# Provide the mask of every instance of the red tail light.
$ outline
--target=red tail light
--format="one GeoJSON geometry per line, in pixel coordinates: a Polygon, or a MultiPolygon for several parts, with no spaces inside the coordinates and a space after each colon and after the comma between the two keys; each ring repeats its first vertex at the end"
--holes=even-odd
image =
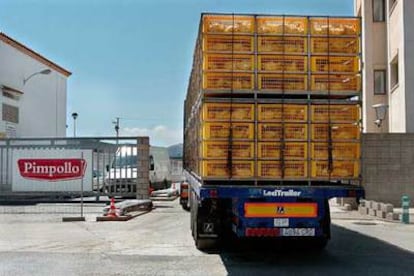
{"type": "Polygon", "coordinates": [[[218,197],[218,193],[217,190],[213,189],[209,191],[209,194],[211,198],[217,198],[218,197]]]}
{"type": "Polygon", "coordinates": [[[279,228],[246,228],[245,232],[245,236],[248,237],[274,237],[279,236],[279,228]]]}

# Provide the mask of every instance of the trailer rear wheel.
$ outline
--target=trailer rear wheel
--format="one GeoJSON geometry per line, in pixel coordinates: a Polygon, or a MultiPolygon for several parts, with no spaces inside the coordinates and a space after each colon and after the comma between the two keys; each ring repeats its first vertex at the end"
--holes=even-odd
{"type": "Polygon", "coordinates": [[[326,243],[331,237],[331,223],[330,210],[329,201],[327,198],[324,203],[325,210],[325,214],[324,218],[322,222],[322,227],[325,234],[326,243]]]}
{"type": "Polygon", "coordinates": [[[185,201],[187,202],[180,202],[181,205],[183,210],[188,211],[190,211],[190,207],[189,200],[185,201]]]}
{"type": "Polygon", "coordinates": [[[323,250],[326,247],[329,240],[328,238],[324,237],[320,238],[319,238],[315,240],[314,241],[312,245],[312,248],[317,251],[323,250]]]}
{"type": "Polygon", "coordinates": [[[196,214],[195,214],[197,207],[195,204],[194,193],[192,192],[191,191],[189,195],[190,213],[190,220],[191,232],[194,239],[195,239],[196,235],[195,234],[196,214]]]}
{"type": "Polygon", "coordinates": [[[190,200],[190,205],[191,229],[192,235],[194,239],[195,245],[198,250],[205,251],[213,251],[217,249],[219,244],[219,240],[216,238],[201,238],[200,235],[199,226],[202,222],[200,220],[200,208],[197,201],[195,197],[195,194],[191,193],[190,200]]]}
{"type": "Polygon", "coordinates": [[[209,238],[205,239],[196,238],[195,243],[197,249],[203,251],[216,250],[218,245],[218,240],[209,238]]]}
{"type": "Polygon", "coordinates": [[[321,222],[321,226],[323,230],[324,235],[313,240],[311,246],[312,244],[312,249],[319,251],[323,250],[326,247],[331,236],[331,226],[330,209],[329,202],[327,198],[324,203],[325,214],[322,221],[321,222]]]}

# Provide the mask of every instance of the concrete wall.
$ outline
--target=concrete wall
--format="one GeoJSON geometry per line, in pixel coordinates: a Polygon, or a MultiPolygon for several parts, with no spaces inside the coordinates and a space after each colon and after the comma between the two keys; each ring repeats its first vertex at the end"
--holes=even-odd
{"type": "Polygon", "coordinates": [[[23,80],[32,74],[40,71],[48,67],[0,40],[0,133],[4,133],[7,127],[11,127],[15,129],[16,137],[66,137],[66,77],[60,73],[50,68],[53,71],[48,75],[37,75],[32,78],[24,85],[23,80]],[[2,102],[19,107],[19,124],[13,124],[2,121],[1,115],[2,102]],[[10,87],[23,92],[19,100],[11,100],[2,96],[1,89],[2,85],[10,87]]]}
{"type": "Polygon", "coordinates": [[[373,22],[373,5],[372,0],[357,0],[355,3],[355,15],[359,15],[360,10],[362,17],[362,34],[363,32],[362,46],[363,52],[362,61],[364,65],[362,69],[363,73],[363,131],[371,133],[374,132],[388,132],[388,121],[387,119],[383,121],[381,128],[379,128],[375,125],[376,115],[375,110],[372,106],[376,104],[388,104],[388,95],[374,95],[374,70],[387,70],[387,27],[386,22],[373,22]]]}
{"type": "Polygon", "coordinates": [[[366,199],[389,203],[399,206],[401,205],[400,200],[402,195],[407,195],[414,200],[414,134],[382,133],[384,134],[363,134],[362,138],[362,171],[363,183],[366,193],[366,199]]]}
{"type": "MultiPolygon", "coordinates": [[[[405,51],[404,54],[404,77],[405,81],[406,113],[407,118],[414,118],[414,77],[413,79],[414,71],[414,55],[411,53],[414,49],[414,1],[410,0],[405,0],[403,4],[404,4],[404,14],[403,23],[405,27],[404,30],[405,51]]],[[[408,119],[406,123],[406,131],[409,133],[414,133],[414,120],[408,119]]]]}
{"type": "Polygon", "coordinates": [[[404,13],[403,6],[403,1],[397,1],[396,5],[393,8],[389,7],[387,8],[389,21],[388,28],[388,53],[389,69],[388,67],[389,76],[388,80],[391,80],[391,69],[390,64],[398,54],[399,72],[399,80],[398,85],[391,87],[391,81],[388,82],[389,86],[389,107],[390,125],[389,132],[406,132],[406,123],[408,119],[406,116],[406,103],[405,93],[406,89],[405,84],[405,74],[403,73],[405,69],[405,61],[404,57],[405,55],[404,34],[405,30],[403,22],[404,13]]]}
{"type": "Polygon", "coordinates": [[[170,159],[171,167],[171,181],[173,182],[177,182],[184,181],[185,179],[183,172],[183,164],[182,159],[170,159]]]}

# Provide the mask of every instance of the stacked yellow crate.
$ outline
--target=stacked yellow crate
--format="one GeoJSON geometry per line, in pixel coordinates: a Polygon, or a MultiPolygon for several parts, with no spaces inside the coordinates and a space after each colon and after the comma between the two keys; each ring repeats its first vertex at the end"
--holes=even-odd
{"type": "Polygon", "coordinates": [[[262,179],[303,179],[308,177],[308,167],[307,163],[308,153],[308,135],[307,124],[308,116],[307,105],[291,104],[258,104],[258,142],[257,146],[258,154],[258,177],[262,179]]]}
{"type": "Polygon", "coordinates": [[[327,104],[323,105],[313,105],[311,108],[311,120],[312,124],[311,131],[311,138],[312,178],[357,178],[359,175],[360,143],[360,131],[359,122],[360,114],[359,105],[343,104],[327,104]],[[329,168],[329,160],[331,157],[331,168],[329,168]],[[329,156],[329,147],[331,147],[331,156],[329,156]]]}
{"type": "Polygon", "coordinates": [[[351,104],[350,98],[359,94],[361,88],[360,63],[360,20],[355,18],[310,17],[296,16],[231,15],[207,14],[202,17],[200,36],[197,42],[185,111],[186,123],[185,137],[186,159],[192,165],[186,165],[206,180],[219,179],[278,180],[312,180],[342,178],[355,179],[359,177],[360,142],[359,115],[359,104],[351,104]]]}
{"type": "Polygon", "coordinates": [[[256,18],[257,26],[258,78],[258,89],[264,91],[281,91],[298,92],[307,90],[307,79],[308,63],[306,55],[307,51],[307,17],[260,16],[256,18]]]}
{"type": "Polygon", "coordinates": [[[265,92],[276,91],[302,92],[308,90],[307,83],[308,62],[307,57],[307,43],[308,21],[306,17],[259,16],[256,20],[257,26],[258,76],[258,89],[265,92]]]}
{"type": "Polygon", "coordinates": [[[232,16],[210,15],[204,17],[203,24],[203,89],[210,90],[231,90],[251,92],[254,88],[254,66],[255,62],[254,57],[254,39],[253,35],[255,27],[253,16],[232,16]]]}
{"type": "Polygon", "coordinates": [[[350,93],[360,92],[361,88],[360,61],[360,45],[359,37],[360,35],[360,20],[357,18],[310,18],[311,33],[310,45],[311,43],[311,89],[312,93],[329,92],[337,93],[352,92],[350,93]]]}
{"type": "Polygon", "coordinates": [[[356,18],[309,17],[269,16],[215,15],[205,15],[203,19],[202,48],[203,71],[202,80],[203,89],[212,91],[231,90],[250,92],[257,90],[267,93],[286,92],[291,94],[322,93],[357,93],[361,91],[360,59],[360,20],[356,18]]]}
{"type": "Polygon", "coordinates": [[[203,124],[201,135],[203,139],[201,144],[202,162],[201,168],[203,177],[243,179],[254,177],[254,163],[253,161],[255,152],[254,143],[254,104],[244,103],[203,103],[202,126],[203,124]]]}

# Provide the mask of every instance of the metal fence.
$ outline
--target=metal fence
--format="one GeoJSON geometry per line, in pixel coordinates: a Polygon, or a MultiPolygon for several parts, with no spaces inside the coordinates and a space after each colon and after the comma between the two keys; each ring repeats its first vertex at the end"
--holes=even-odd
{"type": "Polygon", "coordinates": [[[75,197],[81,194],[99,196],[104,195],[143,198],[148,198],[149,178],[149,170],[151,166],[148,137],[124,137],[120,138],[106,137],[96,137],[92,138],[49,138],[0,139],[0,193],[3,197],[14,196],[28,197],[41,196],[60,198],[75,197]],[[79,161],[83,168],[74,167],[75,161],[79,161]]]}

